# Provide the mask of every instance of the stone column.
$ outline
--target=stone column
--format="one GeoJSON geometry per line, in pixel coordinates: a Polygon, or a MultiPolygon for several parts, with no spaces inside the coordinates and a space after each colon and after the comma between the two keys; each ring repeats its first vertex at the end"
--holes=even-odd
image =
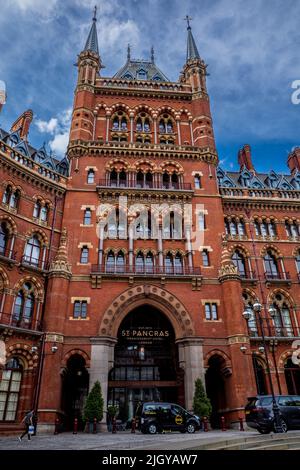
{"type": "MultiPolygon", "coordinates": [[[[96,337],[90,338],[91,346],[91,353],[90,374],[89,389],[91,390],[94,384],[97,380],[100,382],[101,386],[104,403],[104,410],[108,409],[107,408],[108,378],[109,371],[110,371],[114,364],[114,349],[117,339],[115,338],[103,336],[104,337],[96,337]]],[[[103,418],[102,423],[106,423],[106,418],[105,413],[103,418]]]]}
{"type": "Polygon", "coordinates": [[[192,410],[194,393],[195,380],[200,377],[205,387],[205,377],[203,357],[203,339],[199,337],[187,337],[185,338],[181,338],[177,340],[179,355],[179,365],[184,371],[185,400],[185,406],[187,410],[192,410]]]}

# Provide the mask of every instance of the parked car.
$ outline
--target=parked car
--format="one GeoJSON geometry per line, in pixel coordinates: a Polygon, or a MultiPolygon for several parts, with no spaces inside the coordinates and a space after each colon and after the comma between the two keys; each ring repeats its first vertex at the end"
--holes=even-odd
{"type": "Polygon", "coordinates": [[[201,421],[199,417],[190,413],[179,405],[171,403],[155,402],[145,402],[138,405],[135,415],[137,420],[137,428],[143,433],[147,433],[154,434],[166,430],[193,433],[201,428],[201,421]]]}
{"type": "MultiPolygon", "coordinates": [[[[248,402],[245,408],[246,422],[249,427],[256,429],[262,434],[267,434],[274,430],[274,420],[272,396],[270,395],[258,395],[253,397],[248,397],[248,402]]],[[[275,399],[279,409],[280,418],[282,427],[285,433],[290,429],[300,429],[300,396],[292,395],[276,395],[275,399]]]]}

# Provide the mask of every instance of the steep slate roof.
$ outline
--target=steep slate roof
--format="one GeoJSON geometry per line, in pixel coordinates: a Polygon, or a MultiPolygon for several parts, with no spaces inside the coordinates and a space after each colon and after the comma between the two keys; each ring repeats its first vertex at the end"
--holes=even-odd
{"type": "Polygon", "coordinates": [[[200,59],[200,55],[197,48],[196,43],[194,39],[190,25],[188,22],[187,32],[188,30],[187,47],[187,61],[194,59],[200,59]]]}
{"type": "Polygon", "coordinates": [[[298,172],[292,175],[290,174],[277,174],[272,170],[268,173],[256,173],[254,174],[243,167],[240,172],[236,172],[226,171],[219,167],[217,171],[218,182],[220,187],[225,187],[242,188],[247,187],[257,189],[272,189],[291,190],[300,189],[300,173],[298,172]],[[247,184],[245,184],[245,179],[247,180],[247,184]]]}
{"type": "Polygon", "coordinates": [[[159,81],[168,82],[170,81],[162,72],[157,66],[154,61],[154,53],[152,48],[151,53],[152,56],[150,61],[144,60],[130,59],[130,50],[128,47],[128,52],[127,61],[125,65],[115,74],[113,78],[121,78],[131,80],[144,80],[159,81]],[[144,74],[144,78],[142,78],[142,74],[144,74]]]}
{"type": "Polygon", "coordinates": [[[30,158],[40,164],[44,166],[65,176],[69,175],[68,174],[69,168],[69,163],[66,157],[61,160],[59,160],[52,155],[47,153],[45,146],[45,143],[39,150],[33,147],[25,141],[21,139],[20,135],[20,131],[9,133],[4,130],[0,128],[0,140],[12,147],[25,156],[30,158]]]}
{"type": "Polygon", "coordinates": [[[98,38],[97,33],[97,29],[96,24],[97,20],[96,15],[97,9],[95,6],[93,21],[87,40],[84,49],[84,51],[91,51],[99,55],[98,38]]]}

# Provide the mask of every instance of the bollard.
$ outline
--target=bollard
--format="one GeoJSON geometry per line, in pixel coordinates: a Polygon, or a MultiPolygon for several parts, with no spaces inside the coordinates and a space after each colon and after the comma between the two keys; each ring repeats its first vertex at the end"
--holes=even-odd
{"type": "Polygon", "coordinates": [[[240,429],[238,430],[242,431],[245,431],[243,423],[243,419],[241,416],[239,419],[240,429]]]}
{"type": "Polygon", "coordinates": [[[116,419],[114,416],[112,419],[112,433],[116,433],[117,432],[116,419]]]}
{"type": "Polygon", "coordinates": [[[57,435],[59,432],[59,428],[58,430],[59,426],[59,418],[56,418],[55,421],[54,435],[57,435]]]}
{"type": "Polygon", "coordinates": [[[203,418],[203,430],[204,432],[208,432],[209,428],[208,430],[208,419],[205,415],[203,418]]]}
{"type": "Polygon", "coordinates": [[[96,434],[97,432],[97,418],[94,418],[93,423],[93,433],[96,434]]]}
{"type": "Polygon", "coordinates": [[[225,419],[223,415],[221,418],[221,429],[222,431],[226,431],[225,419]]]}
{"type": "Polygon", "coordinates": [[[131,433],[135,433],[136,431],[136,419],[135,416],[132,420],[131,427],[131,433]]]}
{"type": "Polygon", "coordinates": [[[78,426],[78,420],[76,417],[74,420],[73,430],[73,434],[77,434],[78,426]]]}

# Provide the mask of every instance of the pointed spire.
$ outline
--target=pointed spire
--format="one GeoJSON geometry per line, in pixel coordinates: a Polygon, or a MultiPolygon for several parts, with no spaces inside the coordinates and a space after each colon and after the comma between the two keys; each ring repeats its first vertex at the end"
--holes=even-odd
{"type": "Polygon", "coordinates": [[[127,58],[128,62],[130,61],[131,57],[131,49],[130,44],[128,44],[127,49],[127,58]]]}
{"type": "Polygon", "coordinates": [[[88,36],[84,50],[85,51],[90,51],[95,53],[99,55],[98,40],[96,23],[97,21],[97,16],[96,18],[97,12],[97,8],[95,5],[94,11],[93,22],[88,36]]]}
{"type": "Polygon", "coordinates": [[[154,48],[152,45],[151,50],[151,61],[154,65],[155,59],[154,52],[154,48]]]}
{"type": "Polygon", "coordinates": [[[190,21],[193,19],[187,15],[185,18],[187,22],[187,29],[188,33],[187,44],[187,61],[195,59],[200,59],[200,55],[197,48],[192,32],[190,24],[190,21]]]}

